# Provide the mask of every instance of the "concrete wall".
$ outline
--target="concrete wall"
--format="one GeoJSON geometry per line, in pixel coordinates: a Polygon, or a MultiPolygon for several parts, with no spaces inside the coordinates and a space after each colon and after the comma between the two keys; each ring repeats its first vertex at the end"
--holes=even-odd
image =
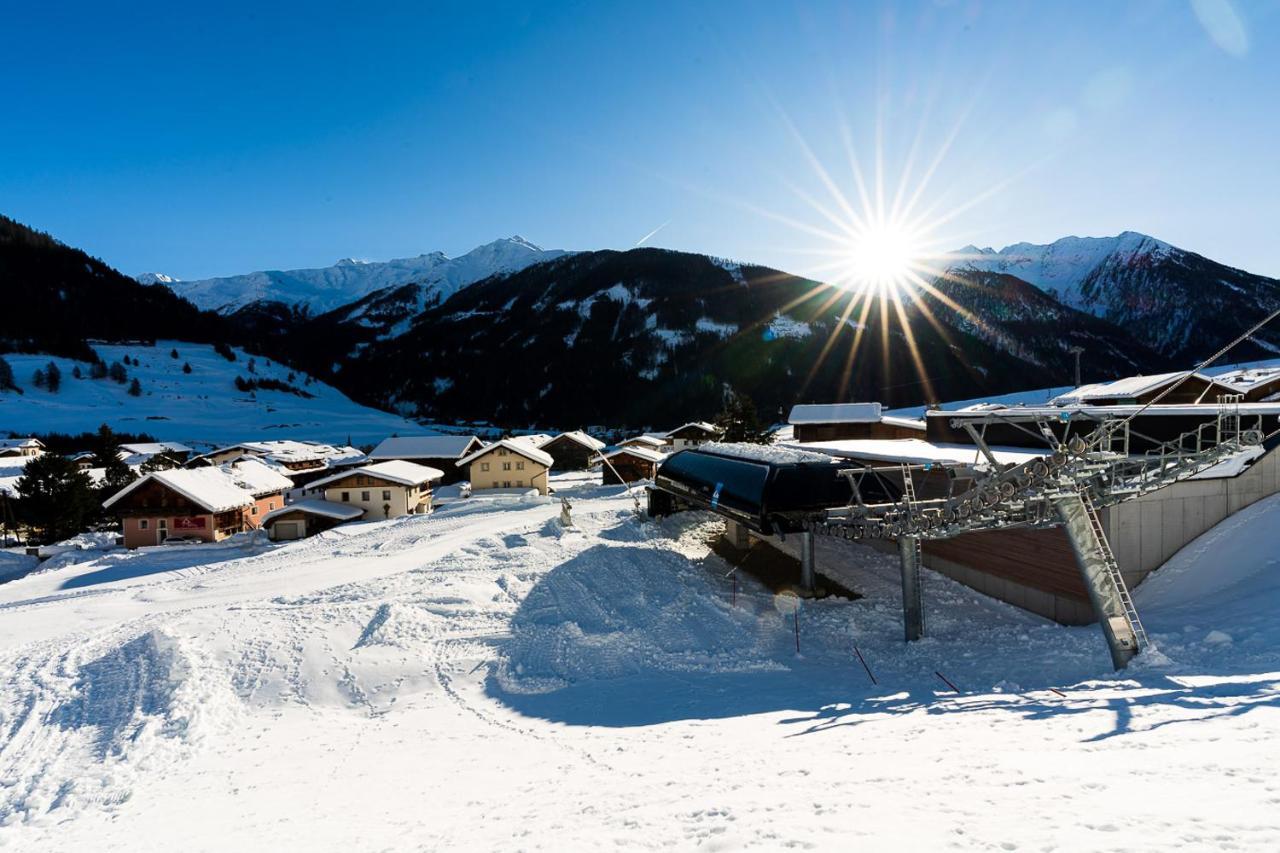
{"type": "Polygon", "coordinates": [[[1127,582],[1131,589],[1191,541],[1234,513],[1267,496],[1280,492],[1280,448],[1266,454],[1243,473],[1233,478],[1183,481],[1147,495],[1110,507],[1101,513],[1104,529],[1127,582]]]}

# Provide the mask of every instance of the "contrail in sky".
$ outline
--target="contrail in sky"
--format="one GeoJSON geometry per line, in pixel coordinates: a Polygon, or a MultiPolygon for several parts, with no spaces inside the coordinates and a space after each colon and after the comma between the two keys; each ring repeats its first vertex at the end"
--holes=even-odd
{"type": "Polygon", "coordinates": [[[668,220],[644,236],[634,244],[633,248],[639,247],[670,224],[671,220],[668,220]]]}

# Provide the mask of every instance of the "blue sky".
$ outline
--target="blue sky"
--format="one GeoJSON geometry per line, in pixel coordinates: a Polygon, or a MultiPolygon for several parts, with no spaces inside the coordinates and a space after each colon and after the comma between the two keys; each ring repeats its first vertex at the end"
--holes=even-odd
{"type": "Polygon", "coordinates": [[[931,0],[919,3],[451,3],[163,4],[28,3],[4,17],[4,108],[0,112],[0,211],[95,253],[129,274],[155,270],[188,278],[331,263],[342,256],[382,259],[438,250],[456,254],[500,236],[519,234],[550,248],[629,248],[660,225],[647,244],[741,258],[805,273],[818,263],[839,204],[820,176],[859,208],[847,147],[871,175],[878,136],[888,199],[906,171],[906,186],[939,246],[992,245],[1139,230],[1254,272],[1280,276],[1280,156],[1280,3],[1218,0],[1063,4],[931,0]],[[942,153],[928,183],[919,179],[942,153]]]}

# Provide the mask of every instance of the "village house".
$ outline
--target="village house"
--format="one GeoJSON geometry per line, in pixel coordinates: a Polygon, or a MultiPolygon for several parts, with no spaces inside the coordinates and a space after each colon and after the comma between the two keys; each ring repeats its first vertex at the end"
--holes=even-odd
{"type": "Polygon", "coordinates": [[[607,445],[582,431],[572,431],[562,433],[546,442],[539,445],[539,449],[553,457],[552,471],[583,470],[591,467],[593,458],[607,445]]]}
{"type": "Polygon", "coordinates": [[[259,527],[263,516],[284,505],[284,492],[292,486],[291,481],[257,460],[242,460],[235,463],[191,469],[172,469],[151,473],[135,481],[104,502],[104,507],[113,510],[121,520],[125,546],[129,548],[161,544],[172,537],[212,542],[259,527]]]}
{"type": "Polygon", "coordinates": [[[924,438],[925,423],[920,420],[884,415],[880,402],[865,403],[821,404],[800,404],[793,406],[788,419],[793,431],[794,440],[798,442],[814,442],[847,439],[879,439],[924,438]]]}
{"type": "Polygon", "coordinates": [[[377,445],[369,455],[369,459],[375,462],[401,460],[439,469],[444,472],[442,484],[451,484],[465,478],[465,472],[457,466],[458,460],[483,447],[483,442],[476,436],[431,435],[427,436],[395,436],[385,439],[377,445]]]}
{"type": "Polygon", "coordinates": [[[274,541],[283,541],[299,539],[316,534],[342,523],[361,519],[365,514],[365,509],[357,505],[337,503],[316,498],[299,500],[268,513],[262,520],[262,526],[267,530],[269,538],[274,541]]]}
{"type": "Polygon", "coordinates": [[[523,489],[534,488],[543,496],[549,493],[548,472],[554,462],[552,456],[535,447],[531,441],[523,438],[507,438],[488,445],[460,460],[457,465],[467,470],[473,492],[491,489],[523,489]]]}
{"type": "Polygon", "coordinates": [[[319,442],[280,439],[274,440],[245,442],[221,448],[193,458],[188,462],[188,466],[216,465],[244,458],[257,458],[276,468],[293,481],[295,488],[301,488],[338,470],[361,464],[367,461],[366,455],[354,447],[329,445],[319,442]]]}
{"type": "Polygon", "coordinates": [[[364,517],[370,519],[396,518],[406,515],[430,513],[432,506],[432,484],[441,481],[444,475],[441,470],[401,460],[392,460],[363,465],[347,469],[311,483],[306,491],[321,493],[326,502],[357,507],[365,511],[364,517]]]}
{"type": "Polygon", "coordinates": [[[38,439],[31,437],[25,438],[14,438],[0,439],[0,458],[13,457],[38,457],[44,453],[44,444],[38,439]]]}
{"type": "Polygon", "coordinates": [[[1280,402],[1280,367],[1255,367],[1253,368],[1238,368],[1213,376],[1216,381],[1231,387],[1243,396],[1243,402],[1280,402]]]}
{"type": "Polygon", "coordinates": [[[93,462],[97,455],[90,451],[81,451],[72,454],[67,457],[69,461],[73,462],[80,471],[89,471],[93,466],[93,462]]]}
{"type": "Polygon", "coordinates": [[[177,442],[145,442],[143,443],[127,443],[118,445],[118,453],[121,459],[131,466],[136,466],[158,455],[164,454],[174,459],[180,464],[185,463],[194,451],[190,446],[177,442]]]}
{"type": "Polygon", "coordinates": [[[599,455],[594,459],[602,465],[602,481],[604,485],[614,485],[646,480],[652,480],[658,466],[668,456],[658,451],[636,446],[618,448],[609,453],[599,455]]]}
{"type": "Polygon", "coordinates": [[[674,450],[678,450],[695,447],[708,442],[716,441],[723,435],[723,431],[711,423],[705,422],[691,422],[670,431],[665,435],[674,450]]]}

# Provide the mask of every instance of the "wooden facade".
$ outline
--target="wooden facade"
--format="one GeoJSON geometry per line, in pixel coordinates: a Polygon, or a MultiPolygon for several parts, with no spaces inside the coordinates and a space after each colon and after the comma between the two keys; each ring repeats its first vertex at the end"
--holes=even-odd
{"type": "Polygon", "coordinates": [[[567,435],[561,435],[537,448],[550,455],[554,460],[551,471],[585,470],[591,467],[591,459],[599,454],[599,450],[590,448],[586,446],[567,435]]]}
{"type": "Polygon", "coordinates": [[[608,457],[607,464],[602,465],[603,485],[616,485],[644,480],[652,480],[654,476],[659,463],[622,450],[608,457]]]}
{"type": "Polygon", "coordinates": [[[852,439],[893,439],[924,438],[925,432],[923,427],[913,427],[900,423],[876,421],[877,422],[814,423],[793,424],[793,434],[796,441],[804,443],[809,442],[822,442],[852,439]]]}

